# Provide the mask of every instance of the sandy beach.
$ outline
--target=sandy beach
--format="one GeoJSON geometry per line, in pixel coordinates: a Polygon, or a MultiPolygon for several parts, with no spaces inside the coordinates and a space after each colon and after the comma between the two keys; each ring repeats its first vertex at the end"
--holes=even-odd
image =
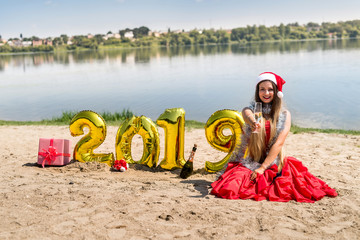
{"type": "MultiPolygon", "coordinates": [[[[299,203],[292,201],[286,203],[246,200],[228,200],[209,195],[210,185],[216,178],[216,174],[209,174],[203,171],[205,161],[220,161],[226,154],[214,149],[207,143],[203,129],[187,130],[185,134],[185,157],[187,158],[194,143],[198,143],[198,150],[195,156],[195,174],[185,180],[178,178],[180,171],[155,170],[141,165],[131,165],[127,172],[114,172],[105,164],[76,162],[63,167],[51,167],[41,168],[36,165],[39,137],[71,139],[72,150],[80,137],[72,137],[67,126],[0,126],[0,156],[2,164],[0,166],[0,239],[276,239],[359,239],[360,233],[360,136],[315,133],[289,134],[286,144],[286,153],[302,161],[311,173],[325,181],[329,186],[336,189],[339,195],[336,199],[326,197],[315,203],[299,203]]],[[[118,127],[110,126],[104,143],[95,152],[115,152],[115,138],[118,127]]],[[[142,154],[142,138],[136,135],[133,142],[133,157],[138,160],[142,154]]],[[[164,134],[159,128],[161,146],[160,161],[164,153],[164,134]]]]}

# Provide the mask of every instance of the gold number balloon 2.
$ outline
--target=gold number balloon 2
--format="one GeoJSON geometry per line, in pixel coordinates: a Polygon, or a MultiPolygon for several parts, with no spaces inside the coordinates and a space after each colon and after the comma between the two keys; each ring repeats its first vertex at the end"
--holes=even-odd
{"type": "Polygon", "coordinates": [[[89,128],[89,133],[80,139],[76,145],[74,149],[73,156],[74,159],[81,162],[86,162],[95,161],[108,164],[110,166],[112,166],[114,158],[113,153],[99,154],[93,153],[93,150],[100,146],[104,141],[106,137],[106,125],[104,119],[98,114],[94,112],[90,111],[81,111],[73,117],[70,123],[70,131],[72,136],[79,136],[84,134],[83,128],[85,127],[89,128]]]}
{"type": "Polygon", "coordinates": [[[241,114],[237,111],[224,109],[226,110],[220,110],[211,115],[207,122],[205,126],[205,133],[207,140],[211,146],[217,149],[228,153],[223,159],[215,163],[207,161],[205,164],[205,170],[209,172],[215,172],[220,171],[227,162],[231,154],[235,147],[236,143],[240,143],[241,139],[242,130],[242,126],[245,124],[241,114]],[[232,135],[225,136],[223,132],[224,129],[231,129],[232,135]]]}
{"type": "Polygon", "coordinates": [[[132,118],[122,124],[118,130],[115,143],[116,155],[117,159],[125,159],[129,163],[137,163],[146,165],[150,167],[156,166],[160,151],[159,138],[158,131],[155,124],[151,119],[144,116],[138,117],[133,116],[132,118]],[[131,154],[131,146],[132,140],[135,134],[139,134],[143,140],[143,153],[142,158],[138,161],[134,161],[131,154]]]}
{"type": "Polygon", "coordinates": [[[174,108],[170,109],[166,109],[164,113],[157,118],[157,124],[165,130],[165,148],[164,159],[161,161],[160,166],[161,168],[170,170],[176,168],[181,168],[185,164],[184,153],[184,143],[185,121],[185,110],[181,108],[174,108]]]}

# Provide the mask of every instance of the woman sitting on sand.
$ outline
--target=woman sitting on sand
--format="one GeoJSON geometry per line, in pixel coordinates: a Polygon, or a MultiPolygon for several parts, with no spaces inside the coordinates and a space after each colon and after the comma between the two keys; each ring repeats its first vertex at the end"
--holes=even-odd
{"type": "Polygon", "coordinates": [[[254,116],[254,102],[250,106],[243,109],[242,115],[246,123],[244,127],[241,142],[235,149],[228,163],[225,167],[225,172],[211,185],[213,188],[211,193],[221,198],[234,199],[243,199],[266,200],[284,202],[291,200],[295,200],[299,202],[313,202],[319,200],[325,196],[335,197],[337,194],[335,190],[331,188],[323,181],[309,173],[306,167],[298,160],[292,157],[283,157],[283,145],[290,130],[291,122],[291,117],[290,112],[282,108],[282,85],[286,83],[281,77],[271,72],[266,72],[259,75],[256,86],[255,97],[255,102],[261,102],[263,107],[263,119],[260,123],[256,123],[254,116]],[[244,157],[246,148],[248,148],[248,154],[244,157]],[[255,129],[258,133],[254,133],[255,129]]]}

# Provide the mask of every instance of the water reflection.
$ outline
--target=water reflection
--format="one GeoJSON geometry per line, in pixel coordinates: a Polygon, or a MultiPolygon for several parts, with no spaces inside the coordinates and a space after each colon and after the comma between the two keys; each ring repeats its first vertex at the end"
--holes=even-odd
{"type": "Polygon", "coordinates": [[[131,62],[138,63],[149,63],[154,59],[161,57],[165,57],[169,58],[181,56],[192,56],[209,55],[230,54],[260,55],[272,52],[289,53],[295,53],[301,51],[310,51],[341,49],[351,50],[360,48],[360,39],[348,39],[346,40],[323,40],[275,42],[265,43],[238,44],[226,45],[216,45],[204,46],[198,45],[181,47],[165,48],[152,48],[112,49],[92,51],[80,51],[68,52],[44,53],[5,55],[0,55],[0,71],[4,71],[9,67],[18,67],[26,70],[26,67],[34,66],[35,67],[44,64],[57,64],[68,65],[72,63],[91,63],[99,61],[118,61],[122,63],[127,63],[131,62]]]}
{"type": "Polygon", "coordinates": [[[331,127],[360,130],[360,112],[354,111],[360,83],[357,79],[360,74],[360,63],[358,59],[360,48],[360,40],[347,40],[329,41],[316,41],[257,43],[242,45],[191,46],[168,48],[108,49],[104,50],[8,55],[0,55],[0,119],[9,120],[39,120],[60,115],[62,111],[89,109],[96,111],[120,111],[124,108],[128,108],[139,115],[144,115],[154,120],[167,108],[180,107],[186,109],[187,119],[206,121],[211,114],[220,109],[238,109],[246,105],[253,96],[251,81],[257,73],[268,69],[279,73],[287,80],[285,100],[292,114],[292,121],[301,126],[326,128],[331,127]]]}

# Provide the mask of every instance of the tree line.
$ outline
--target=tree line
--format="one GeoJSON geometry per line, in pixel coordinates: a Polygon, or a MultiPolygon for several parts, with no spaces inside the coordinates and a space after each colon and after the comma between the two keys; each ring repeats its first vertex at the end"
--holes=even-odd
{"type": "Polygon", "coordinates": [[[360,36],[360,20],[355,20],[351,21],[333,23],[325,22],[320,25],[316,23],[310,22],[305,25],[299,25],[298,23],[286,24],[288,25],[280,24],[279,26],[265,27],[264,25],[256,26],[256,25],[239,28],[232,29],[231,36],[232,41],[244,42],[274,40],[300,40],[322,38],[355,38],[360,36]]]}
{"type": "MultiPolygon", "coordinates": [[[[324,38],[355,38],[360,37],[360,20],[354,20],[350,21],[341,21],[336,23],[324,22],[320,24],[312,22],[302,25],[295,23],[291,23],[286,25],[282,24],[275,26],[266,27],[265,25],[255,25],[230,29],[232,31],[208,29],[201,30],[195,29],[188,32],[182,31],[172,31],[168,29],[167,33],[163,33],[158,36],[155,33],[149,34],[150,30],[148,27],[142,26],[138,28],[130,29],[128,28],[117,31],[120,37],[115,37],[110,30],[106,35],[102,34],[96,34],[90,38],[86,35],[78,35],[71,38],[64,34],[52,40],[53,46],[58,47],[63,45],[69,50],[74,50],[78,48],[96,49],[100,46],[140,47],[159,46],[174,46],[199,45],[219,44],[240,43],[263,41],[300,40],[324,38]],[[131,37],[127,37],[127,33],[132,33],[131,37]]],[[[53,51],[54,47],[50,46],[24,47],[20,50],[18,47],[11,47],[6,45],[0,47],[0,52],[35,51],[53,51]]],[[[22,40],[31,41],[40,39],[34,36],[30,38],[23,38],[21,33],[22,40]]],[[[8,40],[18,40],[16,38],[8,40]]]]}

